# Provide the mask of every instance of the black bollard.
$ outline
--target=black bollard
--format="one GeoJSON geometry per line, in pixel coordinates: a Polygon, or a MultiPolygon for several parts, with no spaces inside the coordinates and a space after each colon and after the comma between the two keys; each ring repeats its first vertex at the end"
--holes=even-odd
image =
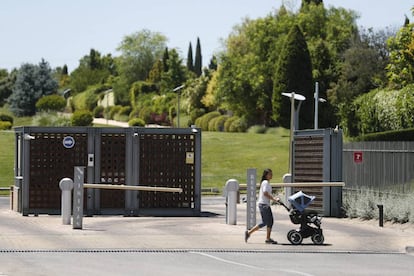
{"type": "Polygon", "coordinates": [[[382,204],[378,204],[377,206],[379,209],[379,226],[382,227],[383,227],[383,206],[382,204]]]}

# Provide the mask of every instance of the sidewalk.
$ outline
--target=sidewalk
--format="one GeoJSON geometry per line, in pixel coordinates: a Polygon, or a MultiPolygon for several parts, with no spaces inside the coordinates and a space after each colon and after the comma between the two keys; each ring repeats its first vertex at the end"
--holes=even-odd
{"type": "MultiPolygon", "coordinates": [[[[272,236],[280,244],[270,245],[264,243],[265,231],[261,230],[253,234],[247,243],[244,242],[244,232],[246,228],[246,204],[237,204],[237,225],[228,225],[225,221],[225,209],[224,198],[218,197],[203,197],[202,204],[202,217],[139,217],[105,216],[84,217],[82,230],[74,230],[71,225],[63,225],[61,216],[41,215],[37,217],[33,216],[24,216],[9,209],[9,197],[0,197],[0,251],[19,250],[124,250],[205,250],[276,251],[309,252],[352,252],[397,253],[413,252],[414,240],[414,224],[394,225],[387,223],[382,227],[377,226],[379,222],[332,218],[323,218],[322,223],[325,239],[325,244],[319,246],[313,244],[310,238],[304,239],[303,245],[293,246],[287,241],[286,235],[289,230],[298,227],[291,223],[286,210],[279,206],[272,206],[275,216],[275,224],[272,236]]],[[[261,215],[257,214],[258,220],[261,215]]]]}

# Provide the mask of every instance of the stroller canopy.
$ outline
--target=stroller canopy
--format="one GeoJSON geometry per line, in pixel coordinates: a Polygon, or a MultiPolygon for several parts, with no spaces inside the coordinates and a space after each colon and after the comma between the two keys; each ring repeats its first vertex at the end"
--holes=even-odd
{"type": "Polygon", "coordinates": [[[300,212],[302,212],[314,201],[315,197],[316,196],[310,196],[306,194],[301,191],[298,192],[288,197],[288,201],[292,204],[294,208],[298,210],[300,212]]]}

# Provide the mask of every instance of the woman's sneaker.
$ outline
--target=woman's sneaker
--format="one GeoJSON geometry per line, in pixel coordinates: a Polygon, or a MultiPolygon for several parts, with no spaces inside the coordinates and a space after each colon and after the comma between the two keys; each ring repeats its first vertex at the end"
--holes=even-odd
{"type": "Polygon", "coordinates": [[[264,242],[267,244],[277,244],[277,241],[274,241],[273,239],[269,239],[264,242]]]}

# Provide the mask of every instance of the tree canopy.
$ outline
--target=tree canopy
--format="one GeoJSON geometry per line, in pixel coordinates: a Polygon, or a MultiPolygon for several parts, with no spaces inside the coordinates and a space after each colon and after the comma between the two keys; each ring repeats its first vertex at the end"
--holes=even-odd
{"type": "Polygon", "coordinates": [[[48,63],[42,59],[39,65],[23,64],[18,71],[12,93],[9,98],[10,108],[13,113],[17,116],[33,116],[36,112],[36,103],[42,96],[49,95],[56,93],[58,88],[58,84],[57,80],[53,78],[51,69],[48,63]]]}

